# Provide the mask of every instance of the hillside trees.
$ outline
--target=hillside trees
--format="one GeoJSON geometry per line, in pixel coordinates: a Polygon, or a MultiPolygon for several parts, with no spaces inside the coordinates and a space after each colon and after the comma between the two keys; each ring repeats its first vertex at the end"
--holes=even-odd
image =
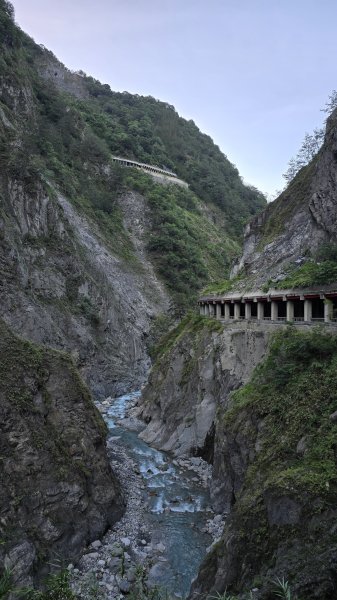
{"type": "MultiPolygon", "coordinates": [[[[304,139],[296,156],[290,159],[287,170],[283,175],[286,182],[288,184],[294,179],[295,175],[315,157],[323,144],[325,131],[323,127],[321,128],[315,128],[312,134],[306,133],[304,139]]],[[[321,111],[324,112],[329,116],[337,107],[337,91],[333,90],[325,106],[321,111]]]]}

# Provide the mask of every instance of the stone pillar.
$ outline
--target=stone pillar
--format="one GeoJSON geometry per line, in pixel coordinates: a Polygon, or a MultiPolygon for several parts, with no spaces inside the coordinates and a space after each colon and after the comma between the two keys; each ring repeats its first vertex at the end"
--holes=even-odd
{"type": "Polygon", "coordinates": [[[206,303],[204,306],[204,312],[205,316],[209,316],[209,305],[206,303]]]}
{"type": "Polygon", "coordinates": [[[271,320],[273,321],[277,321],[278,317],[278,303],[275,301],[271,301],[271,320]]]}
{"type": "Polygon", "coordinates": [[[240,304],[236,302],[235,304],[234,302],[234,319],[239,319],[240,317],[240,304]]]}
{"type": "Polygon", "coordinates": [[[264,303],[260,302],[257,302],[257,319],[259,320],[263,320],[264,316],[264,303]]]}
{"type": "Polygon", "coordinates": [[[294,305],[293,301],[289,300],[287,300],[286,303],[286,317],[287,321],[293,321],[294,319],[294,305]]]}
{"type": "Polygon", "coordinates": [[[247,320],[251,319],[251,304],[247,302],[245,304],[245,319],[247,320]]]}
{"type": "Polygon", "coordinates": [[[216,305],[216,317],[218,320],[221,319],[221,305],[222,304],[218,303],[216,305]]]}
{"type": "Polygon", "coordinates": [[[305,299],[304,302],[304,321],[307,322],[311,322],[312,318],[312,301],[308,299],[305,299]]]}
{"type": "Polygon", "coordinates": [[[327,299],[325,299],[324,302],[324,321],[329,323],[332,317],[333,305],[331,301],[327,299]]]}
{"type": "Polygon", "coordinates": [[[230,318],[230,305],[227,303],[225,303],[225,320],[229,320],[230,318]]]}
{"type": "Polygon", "coordinates": [[[200,304],[199,307],[199,312],[202,317],[204,314],[204,305],[200,304]]]}

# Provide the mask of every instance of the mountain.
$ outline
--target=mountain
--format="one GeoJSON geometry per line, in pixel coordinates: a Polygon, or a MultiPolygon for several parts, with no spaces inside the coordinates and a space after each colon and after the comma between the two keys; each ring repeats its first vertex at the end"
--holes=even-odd
{"type": "Polygon", "coordinates": [[[0,0],[0,89],[1,235],[2,289],[1,316],[19,333],[34,341],[72,352],[84,377],[97,394],[114,393],[142,383],[148,366],[147,340],[154,319],[171,305],[183,310],[193,305],[199,289],[210,280],[222,277],[239,248],[241,223],[266,203],[260,192],[243,185],[237,171],[208,137],[200,133],[195,125],[179,117],[173,108],[154,99],[116,93],[89,77],[69,72],[51,53],[37,45],[15,25],[9,3],[0,0]],[[160,185],[140,171],[122,168],[111,160],[112,153],[173,168],[189,185],[191,189],[160,185]]]}
{"type": "Polygon", "coordinates": [[[227,274],[231,260],[240,250],[242,224],[266,204],[260,192],[243,184],[237,170],[196,125],[181,118],[171,106],[151,98],[116,93],[85,74],[70,73],[47,49],[40,47],[15,24],[12,5],[5,0],[0,0],[0,305],[1,418],[0,579],[5,567],[12,571],[15,585],[39,584],[56,554],[58,560],[75,560],[86,545],[101,534],[124,512],[124,501],[119,484],[111,470],[105,448],[106,430],[90,395],[100,398],[139,388],[146,379],[150,363],[149,350],[156,338],[179,314],[194,305],[200,287],[227,274]],[[140,170],[123,168],[111,158],[116,155],[173,170],[188,186],[164,185],[140,170]]]}

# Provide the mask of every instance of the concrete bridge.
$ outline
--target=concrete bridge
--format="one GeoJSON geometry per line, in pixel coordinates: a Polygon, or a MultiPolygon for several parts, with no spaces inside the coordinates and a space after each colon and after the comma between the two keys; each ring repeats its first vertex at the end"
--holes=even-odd
{"type": "Polygon", "coordinates": [[[155,166],[121,157],[111,156],[112,160],[122,166],[126,167],[130,167],[139,169],[149,174],[156,179],[161,183],[171,183],[179,185],[183,187],[188,188],[188,184],[184,181],[178,178],[174,172],[160,168],[155,166]]]}
{"type": "Polygon", "coordinates": [[[201,315],[212,317],[225,321],[234,320],[269,322],[273,323],[290,322],[308,324],[337,322],[337,285],[323,290],[314,289],[302,291],[290,290],[273,290],[266,294],[262,294],[258,292],[241,295],[233,293],[220,296],[207,296],[200,298],[198,302],[201,315]]]}

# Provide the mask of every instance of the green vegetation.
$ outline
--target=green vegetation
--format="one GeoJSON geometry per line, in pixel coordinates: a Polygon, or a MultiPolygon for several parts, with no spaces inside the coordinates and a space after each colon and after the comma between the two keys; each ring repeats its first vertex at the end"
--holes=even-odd
{"type": "Polygon", "coordinates": [[[278,289],[295,288],[308,288],[311,286],[324,285],[337,282],[337,244],[323,244],[317,251],[313,258],[309,258],[306,262],[300,265],[292,266],[288,271],[285,278],[276,283],[271,280],[269,280],[265,287],[266,291],[271,287],[278,289]]]}
{"type": "Polygon", "coordinates": [[[159,274],[163,278],[179,306],[187,308],[196,297],[198,291],[209,279],[218,277],[228,270],[230,261],[238,251],[239,246],[224,234],[203,216],[198,199],[191,191],[177,186],[170,186],[164,187],[153,182],[147,175],[134,171],[128,172],[128,176],[125,180],[125,185],[143,194],[147,199],[151,210],[152,224],[147,246],[150,254],[159,274]]]}
{"type": "Polygon", "coordinates": [[[226,215],[228,222],[228,232],[241,237],[243,223],[265,205],[264,197],[254,188],[243,184],[236,169],[222,153],[209,136],[201,133],[193,121],[187,121],[179,116],[173,106],[150,97],[112,92],[108,85],[103,85],[91,78],[83,77],[83,84],[90,95],[90,101],[82,101],[81,108],[86,114],[87,121],[99,137],[104,136],[107,145],[113,154],[117,154],[174,170],[180,177],[189,183],[193,192],[205,202],[219,206],[226,215]]]}
{"type": "Polygon", "coordinates": [[[277,598],[280,598],[284,600],[291,600],[292,598],[291,589],[289,583],[284,578],[284,577],[281,579],[277,577],[272,583],[273,583],[274,587],[274,593],[277,598]]]}
{"type": "Polygon", "coordinates": [[[235,290],[236,286],[242,279],[242,275],[238,275],[229,280],[227,279],[212,283],[208,284],[201,292],[202,295],[220,295],[235,290]]]}
{"type": "MultiPolygon", "coordinates": [[[[337,490],[337,470],[334,458],[334,447],[337,431],[337,426],[329,417],[336,410],[337,368],[337,337],[322,332],[318,329],[303,333],[290,326],[285,332],[279,332],[275,335],[267,358],[255,371],[250,383],[234,393],[232,397],[233,405],[224,417],[227,426],[232,423],[243,409],[253,410],[257,417],[264,419],[263,450],[256,458],[252,472],[247,474],[250,481],[258,470],[265,477],[259,492],[272,486],[286,490],[291,490],[292,495],[301,497],[305,486],[307,493],[320,494],[329,502],[330,488],[337,490]],[[307,441],[307,449],[304,456],[299,455],[296,450],[298,442],[304,435],[307,441]]],[[[257,487],[252,484],[252,490],[257,487]]]]}
{"type": "Polygon", "coordinates": [[[195,334],[204,331],[221,331],[223,327],[221,323],[214,319],[209,319],[191,312],[188,312],[185,316],[179,323],[160,339],[153,352],[154,356],[158,361],[169,353],[170,351],[182,337],[188,334],[195,334]]]}
{"type": "Polygon", "coordinates": [[[282,281],[275,283],[271,285],[277,289],[300,288],[307,288],[311,286],[328,284],[337,282],[337,262],[330,261],[326,261],[319,263],[312,261],[308,261],[297,268],[293,268],[282,281]]]}
{"type": "Polygon", "coordinates": [[[12,579],[11,572],[7,569],[5,569],[0,577],[0,600],[6,600],[9,594],[12,590],[12,579]]]}
{"type": "Polygon", "coordinates": [[[243,184],[236,169],[207,136],[201,133],[193,122],[182,119],[172,106],[149,97],[114,92],[90,77],[65,71],[75,95],[61,91],[38,73],[62,68],[51,53],[37,45],[14,24],[10,3],[0,0],[0,164],[3,177],[3,194],[6,189],[6,180],[16,180],[30,195],[42,190],[49,194],[55,186],[97,225],[109,248],[135,268],[141,269],[128,233],[124,230],[121,203],[123,194],[130,189],[137,190],[147,197],[151,209],[148,247],[160,275],[173,293],[176,303],[184,308],[210,279],[217,280],[225,275],[230,262],[239,249],[243,223],[264,206],[265,200],[258,191],[243,184]],[[111,154],[120,155],[172,169],[190,184],[190,190],[154,184],[151,178],[138,171],[123,169],[110,160],[111,154]]]}
{"type": "Polygon", "coordinates": [[[48,577],[44,583],[43,590],[38,590],[30,588],[13,588],[11,575],[10,571],[6,570],[0,578],[0,600],[7,600],[10,593],[12,593],[19,598],[30,600],[75,600],[76,598],[70,587],[70,576],[68,570],[63,570],[48,577]]]}
{"type": "Polygon", "coordinates": [[[24,597],[28,600],[76,600],[76,595],[72,591],[70,587],[70,576],[68,570],[62,570],[62,571],[49,577],[45,583],[44,590],[35,590],[31,589],[25,590],[24,597]]]}

